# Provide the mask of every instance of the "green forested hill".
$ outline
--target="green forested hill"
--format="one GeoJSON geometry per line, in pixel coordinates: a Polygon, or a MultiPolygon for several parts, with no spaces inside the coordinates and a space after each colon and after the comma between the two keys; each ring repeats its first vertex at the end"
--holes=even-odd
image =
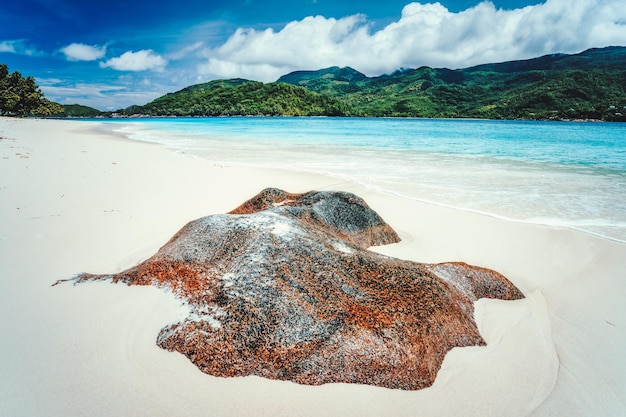
{"type": "Polygon", "coordinates": [[[163,96],[143,106],[133,106],[120,112],[127,115],[140,114],[155,116],[173,115],[178,116],[223,116],[246,115],[276,116],[280,115],[301,116],[339,116],[347,113],[347,106],[340,100],[315,93],[303,88],[283,83],[264,83],[237,79],[232,80],[220,80],[188,87],[180,91],[163,96]]]}
{"type": "Polygon", "coordinates": [[[61,105],[63,112],[59,114],[55,115],[55,117],[98,117],[103,115],[103,112],[94,108],[82,105],[76,104],[71,104],[67,105],[61,105]]]}
{"type": "Polygon", "coordinates": [[[519,72],[537,70],[565,70],[575,68],[580,70],[589,69],[593,69],[626,70],[626,47],[613,46],[604,48],[593,48],[578,54],[569,55],[567,54],[554,54],[526,60],[509,61],[500,63],[479,65],[465,69],[466,72],[483,71],[491,71],[505,73],[519,72]]]}
{"type": "Polygon", "coordinates": [[[289,74],[280,78],[279,82],[293,83],[314,91],[343,100],[355,114],[366,116],[429,117],[454,117],[511,119],[515,118],[534,119],[583,119],[626,120],[624,116],[626,103],[626,47],[611,47],[600,49],[592,49],[576,55],[551,55],[529,60],[484,65],[458,70],[423,68],[399,71],[393,74],[370,78],[366,77],[347,82],[342,74],[356,72],[349,68],[331,68],[315,72],[289,74]]]}
{"type": "Polygon", "coordinates": [[[394,73],[377,77],[369,77],[349,67],[333,67],[315,71],[298,71],[282,76],[277,82],[265,84],[241,79],[219,80],[188,87],[180,91],[163,96],[143,106],[132,106],[119,112],[125,115],[176,116],[267,115],[331,116],[414,117],[440,117],[510,119],[590,119],[626,121],[626,47],[610,47],[590,50],[574,55],[557,54],[526,60],[481,65],[457,70],[424,67],[400,70],[394,73]]]}

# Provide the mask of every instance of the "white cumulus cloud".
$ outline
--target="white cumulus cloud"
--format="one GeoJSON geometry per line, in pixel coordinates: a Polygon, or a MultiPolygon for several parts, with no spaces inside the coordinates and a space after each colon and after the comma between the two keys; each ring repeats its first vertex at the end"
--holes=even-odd
{"type": "Polygon", "coordinates": [[[35,56],[44,56],[45,53],[28,44],[25,40],[8,40],[0,41],[0,53],[11,53],[20,55],[35,56]]]}
{"type": "Polygon", "coordinates": [[[68,60],[73,61],[92,61],[97,60],[105,56],[106,50],[106,46],[95,46],[78,43],[73,43],[69,45],[64,47],[60,51],[65,55],[68,60]]]}
{"type": "Polygon", "coordinates": [[[14,42],[10,41],[3,41],[1,42],[0,43],[0,52],[11,53],[16,53],[14,42]]]}
{"type": "Polygon", "coordinates": [[[168,63],[168,60],[157,54],[152,50],[141,50],[136,52],[132,51],[128,51],[119,56],[100,63],[100,67],[105,68],[109,67],[116,70],[123,71],[148,71],[146,70],[162,71],[168,63]]]}
{"type": "Polygon", "coordinates": [[[404,7],[400,19],[377,31],[371,31],[372,26],[362,14],[337,19],[317,16],[290,23],[280,30],[239,29],[221,46],[203,51],[205,59],[198,67],[199,74],[208,77],[242,77],[271,82],[281,75],[296,69],[317,69],[334,65],[351,66],[369,75],[388,73],[400,68],[427,66],[457,68],[485,63],[528,58],[557,52],[574,53],[593,47],[616,45],[626,45],[626,10],[622,0],[548,0],[544,3],[513,10],[496,9],[492,2],[486,1],[464,11],[452,12],[439,3],[410,3],[404,7]]]}

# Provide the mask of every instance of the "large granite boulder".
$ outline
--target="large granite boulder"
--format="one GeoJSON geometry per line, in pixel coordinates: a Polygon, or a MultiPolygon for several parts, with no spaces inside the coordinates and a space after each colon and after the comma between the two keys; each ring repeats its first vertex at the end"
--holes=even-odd
{"type": "Polygon", "coordinates": [[[191,313],[184,321],[162,328],[157,340],[159,347],[184,354],[202,371],[212,375],[226,377],[252,375],[313,385],[338,382],[367,384],[390,388],[413,390],[431,386],[446,354],[451,348],[485,344],[473,321],[473,302],[482,297],[512,300],[524,297],[504,276],[490,270],[461,263],[423,264],[392,258],[366,250],[371,246],[399,242],[397,234],[359,197],[345,192],[313,192],[294,194],[275,189],[267,189],[228,214],[207,216],[188,223],[150,259],[116,275],[79,275],[78,281],[106,279],[131,285],[153,285],[169,288],[189,305],[191,313]]]}

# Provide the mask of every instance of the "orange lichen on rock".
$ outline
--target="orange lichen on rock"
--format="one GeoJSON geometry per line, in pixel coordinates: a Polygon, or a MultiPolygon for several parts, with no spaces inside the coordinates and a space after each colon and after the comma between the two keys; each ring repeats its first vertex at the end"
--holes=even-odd
{"type": "Polygon", "coordinates": [[[410,390],[421,389],[432,384],[447,352],[452,348],[485,344],[473,321],[473,302],[482,296],[510,300],[523,298],[522,293],[503,276],[494,271],[461,263],[423,264],[392,258],[369,251],[367,247],[400,241],[397,234],[360,197],[344,192],[314,192],[295,194],[275,189],[267,189],[228,214],[209,216],[190,222],[152,257],[127,271],[111,275],[80,275],[78,281],[106,279],[131,285],[153,285],[169,288],[189,305],[191,315],[183,321],[163,328],[156,341],[160,347],[186,355],[202,372],[223,377],[253,375],[314,385],[333,382],[355,383],[410,390]]]}

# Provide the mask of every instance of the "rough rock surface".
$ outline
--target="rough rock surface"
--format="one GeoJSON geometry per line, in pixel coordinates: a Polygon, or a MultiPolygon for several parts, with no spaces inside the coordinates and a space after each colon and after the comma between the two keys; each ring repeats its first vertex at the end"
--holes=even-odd
{"type": "Polygon", "coordinates": [[[484,297],[512,300],[524,297],[504,276],[490,270],[461,263],[423,264],[391,258],[366,250],[371,246],[399,242],[397,234],[359,197],[345,192],[314,192],[294,194],[275,189],[267,189],[228,214],[208,216],[188,223],[152,257],[137,266],[115,275],[79,275],[78,281],[106,279],[131,285],[155,285],[170,288],[189,305],[191,313],[184,321],[163,328],[156,341],[160,347],[186,355],[202,372],[223,377],[252,375],[313,385],[335,382],[367,384],[397,389],[416,390],[432,385],[446,353],[455,347],[485,344],[473,320],[473,300],[484,297]]]}

